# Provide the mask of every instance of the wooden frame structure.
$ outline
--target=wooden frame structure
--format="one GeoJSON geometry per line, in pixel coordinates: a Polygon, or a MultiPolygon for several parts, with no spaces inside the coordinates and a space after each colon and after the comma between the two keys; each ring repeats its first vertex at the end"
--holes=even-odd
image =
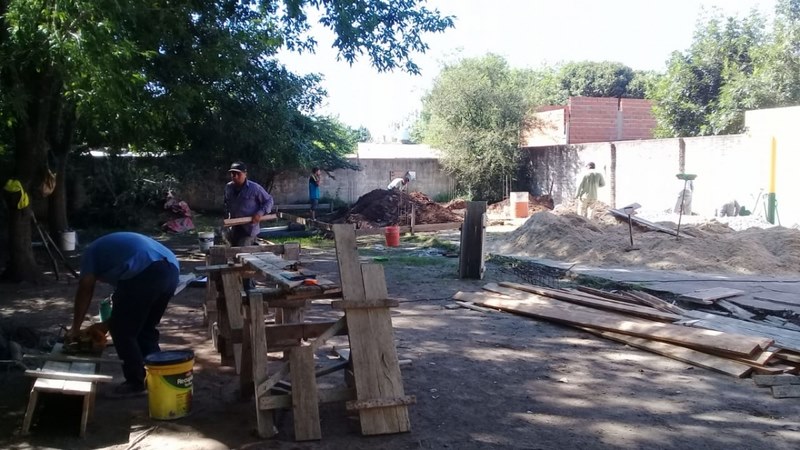
{"type": "Polygon", "coordinates": [[[208,266],[200,269],[209,273],[209,291],[214,293],[216,319],[219,323],[218,347],[224,363],[237,367],[242,396],[255,395],[258,435],[268,439],[276,434],[273,414],[276,409],[291,408],[293,414],[295,439],[299,441],[322,439],[318,404],[328,402],[346,402],[347,410],[359,412],[362,433],[366,435],[403,432],[411,430],[407,406],[415,402],[415,397],[405,395],[395,347],[389,308],[398,303],[388,298],[382,265],[359,264],[355,241],[356,235],[352,225],[333,225],[342,288],[289,261],[300,255],[291,244],[270,247],[270,252],[263,252],[264,247],[251,248],[212,248],[208,266]],[[314,354],[327,340],[338,335],[347,335],[351,346],[351,360],[332,368],[315,371],[314,354]],[[332,308],[345,312],[338,320],[323,322],[306,322],[304,312],[313,298],[339,298],[331,303],[332,308]],[[353,384],[331,389],[319,389],[315,378],[352,364],[353,384]],[[253,289],[243,293],[241,278],[260,273],[273,287],[253,289]],[[281,363],[268,365],[267,352],[284,351],[281,363]],[[264,308],[275,308],[276,316],[275,324],[264,324],[264,308]],[[226,261],[232,255],[237,261],[226,261]]]}

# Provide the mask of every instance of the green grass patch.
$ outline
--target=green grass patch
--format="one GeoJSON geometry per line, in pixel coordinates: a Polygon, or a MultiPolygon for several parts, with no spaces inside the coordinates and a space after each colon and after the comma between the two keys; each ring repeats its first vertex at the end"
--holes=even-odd
{"type": "Polygon", "coordinates": [[[444,265],[449,263],[448,259],[443,257],[427,256],[401,255],[395,256],[385,255],[386,261],[376,261],[386,265],[409,266],[413,266],[417,267],[422,266],[433,266],[444,265]]]}
{"type": "Polygon", "coordinates": [[[277,244],[294,243],[299,243],[302,248],[325,249],[333,249],[335,246],[334,240],[325,238],[323,235],[315,235],[307,237],[274,237],[269,239],[269,241],[277,244]]]}
{"type": "Polygon", "coordinates": [[[401,243],[417,243],[420,247],[427,248],[436,248],[448,251],[456,251],[459,246],[451,242],[442,240],[435,236],[425,236],[417,234],[415,235],[406,235],[401,238],[401,243]]]}

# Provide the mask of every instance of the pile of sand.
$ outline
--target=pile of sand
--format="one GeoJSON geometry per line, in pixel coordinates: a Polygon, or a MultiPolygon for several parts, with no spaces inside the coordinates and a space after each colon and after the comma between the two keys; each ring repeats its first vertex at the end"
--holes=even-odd
{"type": "MultiPolygon", "coordinates": [[[[554,199],[549,195],[535,196],[528,194],[528,210],[530,215],[540,211],[554,210],[554,199]]],[[[487,207],[487,215],[496,217],[499,216],[509,217],[512,212],[510,209],[510,199],[506,199],[492,204],[487,207]]]]}
{"type": "MultiPolygon", "coordinates": [[[[630,267],[722,273],[759,274],[799,273],[800,269],[800,231],[781,227],[765,229],[753,228],[738,232],[724,224],[713,220],[703,223],[682,226],[681,233],[691,236],[679,239],[667,234],[633,227],[634,245],[640,250],[624,251],[631,245],[627,223],[591,222],[570,212],[555,214],[547,211],[534,214],[519,228],[496,241],[487,244],[487,249],[493,253],[509,255],[522,255],[600,267],[630,267]]],[[[675,229],[675,223],[661,222],[658,224],[675,229]]]]}

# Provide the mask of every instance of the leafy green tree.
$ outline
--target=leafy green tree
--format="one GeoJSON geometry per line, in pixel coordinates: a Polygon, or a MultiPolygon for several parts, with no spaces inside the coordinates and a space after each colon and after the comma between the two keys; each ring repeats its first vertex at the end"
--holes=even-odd
{"type": "MultiPolygon", "coordinates": [[[[283,47],[299,51],[311,51],[317,43],[305,34],[309,27],[306,9],[320,9],[322,24],[337,33],[334,45],[347,62],[366,56],[379,71],[399,68],[414,73],[419,71],[411,56],[427,49],[422,36],[452,27],[452,19],[420,5],[420,0],[394,0],[353,2],[345,0],[211,1],[176,0],[163,7],[156,3],[101,0],[0,0],[0,116],[14,140],[2,144],[13,153],[13,178],[20,180],[26,191],[35,197],[54,160],[59,177],[58,189],[63,187],[67,155],[78,137],[82,143],[205,155],[247,156],[250,160],[279,168],[302,164],[313,150],[329,156],[342,149],[349,140],[331,120],[311,116],[322,95],[314,77],[296,77],[273,60],[278,49],[283,47]]],[[[13,194],[5,197],[9,212],[9,260],[4,275],[15,280],[36,278],[38,273],[31,246],[31,208],[17,209],[13,194]]]]}
{"type": "Polygon", "coordinates": [[[489,54],[483,57],[466,59],[454,64],[445,66],[435,80],[431,91],[424,97],[421,130],[423,141],[442,151],[442,162],[446,171],[452,174],[470,197],[476,199],[497,200],[503,197],[503,188],[501,180],[514,174],[517,168],[521,128],[526,124],[529,108],[524,89],[525,77],[518,71],[512,70],[504,59],[497,55],[489,54]]]}
{"type": "Polygon", "coordinates": [[[370,132],[369,129],[364,126],[360,126],[359,128],[355,130],[357,143],[362,143],[369,142],[373,139],[370,132]]]}
{"type": "Polygon", "coordinates": [[[658,136],[669,137],[707,135],[738,132],[743,128],[743,109],[759,106],[760,102],[754,97],[749,88],[757,83],[752,79],[758,63],[757,55],[761,52],[767,38],[764,18],[755,11],[745,18],[724,17],[718,10],[699,20],[691,48],[684,52],[674,52],[669,59],[667,72],[656,84],[650,96],[655,101],[654,112],[659,123],[656,132],[658,136]]]}

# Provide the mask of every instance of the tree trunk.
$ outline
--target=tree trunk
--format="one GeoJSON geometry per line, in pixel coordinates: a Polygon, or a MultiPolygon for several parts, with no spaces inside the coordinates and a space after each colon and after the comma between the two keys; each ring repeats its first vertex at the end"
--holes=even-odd
{"type": "Polygon", "coordinates": [[[35,199],[41,198],[41,185],[47,170],[47,133],[51,109],[61,92],[60,79],[53,70],[28,67],[15,74],[3,73],[3,84],[27,93],[27,101],[18,115],[14,128],[15,147],[14,152],[15,168],[13,178],[19,179],[32,204],[19,210],[14,199],[17,195],[4,195],[9,212],[9,232],[8,237],[9,259],[4,272],[0,278],[15,281],[38,281],[41,277],[41,270],[36,263],[31,240],[33,212],[32,205],[35,199]]]}
{"type": "Polygon", "coordinates": [[[40,277],[41,271],[35,260],[32,248],[31,237],[32,209],[29,207],[17,210],[18,194],[9,194],[4,192],[5,203],[9,212],[9,238],[8,242],[9,254],[9,259],[4,272],[0,276],[3,280],[16,281],[30,280],[35,281],[40,277]]]}
{"type": "Polygon", "coordinates": [[[51,152],[54,162],[54,168],[56,176],[56,183],[55,188],[48,199],[48,223],[51,236],[55,237],[69,228],[67,206],[67,163],[72,144],[76,114],[74,105],[67,103],[63,107],[59,106],[54,107],[50,123],[49,139],[51,152]]]}

